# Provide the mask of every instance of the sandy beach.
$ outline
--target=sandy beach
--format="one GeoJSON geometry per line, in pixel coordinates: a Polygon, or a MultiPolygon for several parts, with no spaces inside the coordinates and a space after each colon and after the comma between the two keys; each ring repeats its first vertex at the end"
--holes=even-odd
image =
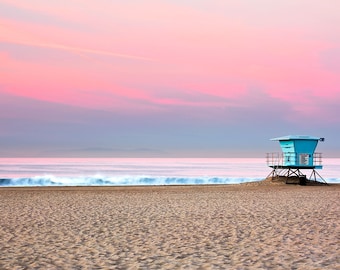
{"type": "Polygon", "coordinates": [[[0,188],[0,269],[340,269],[340,203],[340,185],[320,186],[274,185],[222,185],[216,186],[104,187],[4,188],[0,188]]]}

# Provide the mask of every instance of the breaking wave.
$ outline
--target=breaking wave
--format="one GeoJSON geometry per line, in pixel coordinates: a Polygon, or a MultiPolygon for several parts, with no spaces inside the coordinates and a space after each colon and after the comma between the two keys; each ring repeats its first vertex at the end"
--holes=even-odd
{"type": "Polygon", "coordinates": [[[0,179],[0,186],[34,187],[35,186],[129,186],[144,185],[148,186],[165,185],[194,185],[217,184],[234,184],[264,180],[262,178],[243,178],[231,177],[227,178],[219,177],[166,177],[144,176],[124,176],[104,177],[100,176],[88,177],[71,177],[49,176],[37,176],[33,177],[11,178],[0,179]]]}

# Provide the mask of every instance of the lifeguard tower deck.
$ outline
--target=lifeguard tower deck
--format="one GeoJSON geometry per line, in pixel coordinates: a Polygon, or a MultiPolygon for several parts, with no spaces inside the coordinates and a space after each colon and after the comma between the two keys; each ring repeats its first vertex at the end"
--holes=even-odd
{"type": "Polygon", "coordinates": [[[322,169],[322,157],[321,153],[316,153],[314,152],[319,141],[324,141],[324,138],[296,135],[290,135],[288,136],[281,137],[270,139],[274,141],[279,141],[281,147],[282,153],[267,153],[267,165],[274,170],[267,176],[272,178],[273,180],[277,179],[284,178],[286,184],[298,184],[302,185],[319,183],[327,184],[325,180],[320,175],[315,169],[322,169]],[[302,170],[312,170],[311,174],[308,179],[302,170]]]}

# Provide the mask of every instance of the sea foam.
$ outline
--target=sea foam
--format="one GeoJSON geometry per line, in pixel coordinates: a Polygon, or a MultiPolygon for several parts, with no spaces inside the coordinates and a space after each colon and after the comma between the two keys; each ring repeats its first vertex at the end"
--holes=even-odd
{"type": "Polygon", "coordinates": [[[231,177],[227,178],[217,177],[169,177],[161,176],[157,177],[153,176],[123,176],[105,177],[101,176],[83,177],[68,177],[46,176],[37,176],[33,177],[12,178],[0,179],[0,186],[23,186],[27,187],[32,186],[127,186],[144,185],[148,186],[157,185],[196,185],[219,184],[234,184],[246,182],[258,181],[263,180],[258,178],[241,178],[231,177]]]}

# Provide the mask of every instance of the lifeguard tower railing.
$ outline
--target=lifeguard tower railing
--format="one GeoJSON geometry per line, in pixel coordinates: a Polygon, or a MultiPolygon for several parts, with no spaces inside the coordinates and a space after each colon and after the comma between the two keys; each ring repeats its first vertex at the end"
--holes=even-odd
{"type": "Polygon", "coordinates": [[[322,167],[322,154],[320,153],[306,154],[299,154],[295,152],[287,152],[283,153],[275,152],[273,153],[267,153],[266,155],[267,165],[272,168],[276,169],[277,168],[300,168],[321,169],[322,167]]]}

